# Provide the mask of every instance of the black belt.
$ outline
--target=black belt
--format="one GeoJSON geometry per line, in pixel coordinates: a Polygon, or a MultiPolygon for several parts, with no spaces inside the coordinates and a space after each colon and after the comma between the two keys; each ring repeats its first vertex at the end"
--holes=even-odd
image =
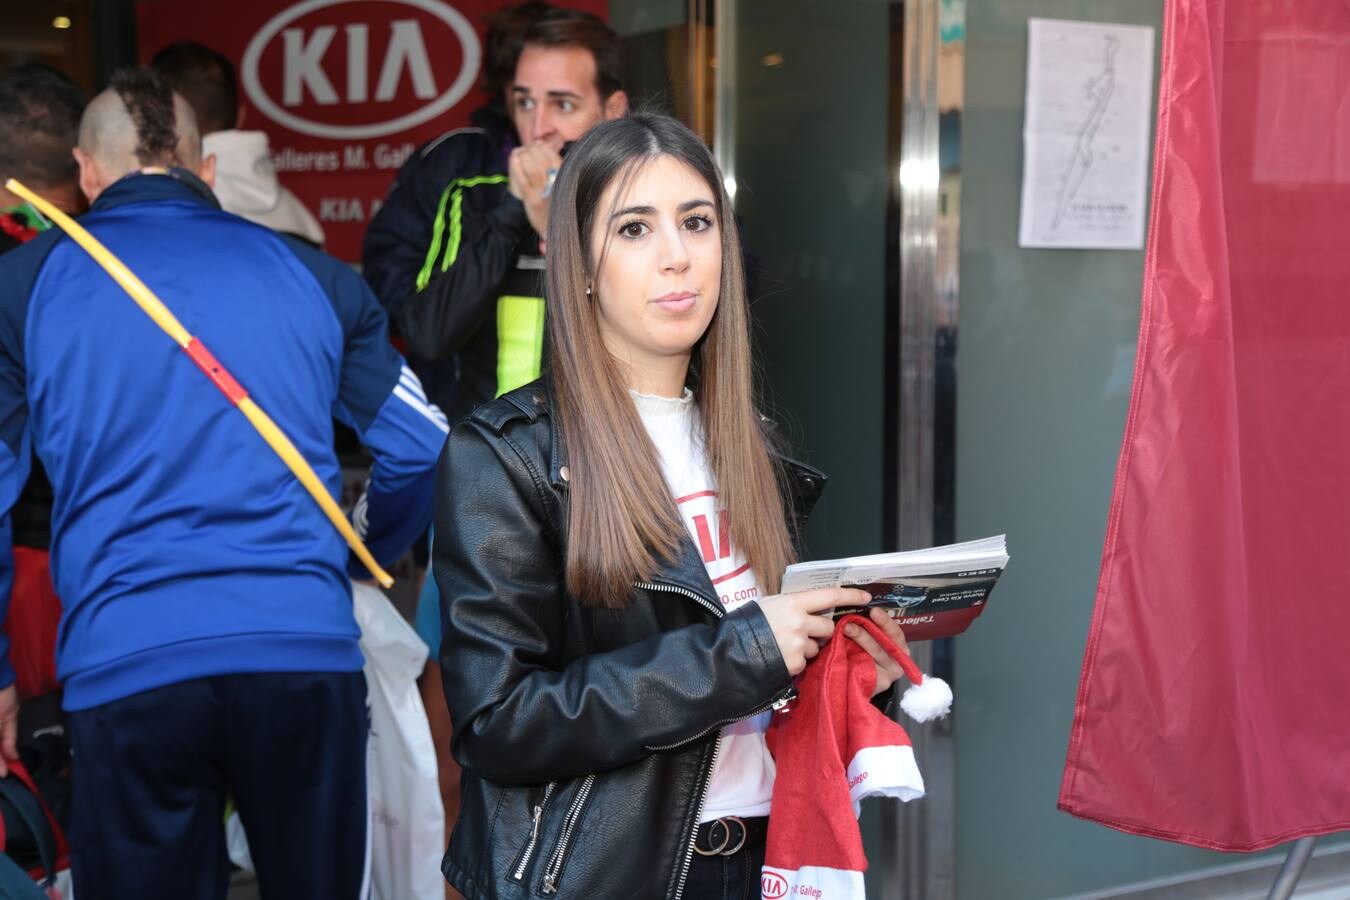
{"type": "Polygon", "coordinates": [[[748,845],[755,846],[762,845],[767,837],[768,817],[743,818],[736,816],[726,816],[700,824],[696,829],[694,847],[695,852],[703,856],[731,856],[740,851],[748,845]]]}

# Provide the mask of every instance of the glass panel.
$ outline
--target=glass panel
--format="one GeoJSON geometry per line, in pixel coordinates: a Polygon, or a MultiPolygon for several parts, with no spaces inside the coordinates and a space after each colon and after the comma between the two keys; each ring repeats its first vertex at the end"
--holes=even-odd
{"type": "Polygon", "coordinates": [[[657,112],[675,116],[689,125],[711,145],[713,141],[714,94],[717,61],[715,55],[714,0],[612,0],[610,23],[625,41],[625,81],[634,109],[657,112]]]}
{"type": "MultiPolygon", "coordinates": [[[[896,299],[887,289],[887,213],[892,198],[888,159],[890,5],[884,0],[735,0],[729,57],[728,121],[718,133],[730,137],[718,154],[734,181],[736,209],[757,268],[751,283],[756,346],[764,383],[783,433],[802,458],[826,471],[832,479],[806,531],[807,554],[818,559],[886,550],[886,516],[893,513],[885,491],[888,442],[886,408],[888,352],[888,310],[896,299]]],[[[868,803],[862,820],[866,849],[874,862],[868,873],[869,896],[883,896],[892,852],[884,848],[878,804],[868,803]]]]}
{"type": "Polygon", "coordinates": [[[877,552],[882,549],[882,396],[885,349],[886,164],[888,4],[883,0],[737,0],[736,9],[734,141],[729,157],[735,174],[737,211],[758,269],[753,291],[758,356],[785,432],[804,457],[834,476],[806,535],[812,554],[819,557],[877,552]]]}

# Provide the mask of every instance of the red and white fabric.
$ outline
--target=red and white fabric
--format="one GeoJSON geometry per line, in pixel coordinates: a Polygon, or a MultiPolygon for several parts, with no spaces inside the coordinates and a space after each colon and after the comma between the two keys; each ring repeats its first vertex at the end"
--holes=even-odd
{"type": "Polygon", "coordinates": [[[1130,833],[1228,852],[1252,852],[1307,836],[1350,830],[1350,706],[1343,697],[1350,680],[1350,605],[1340,596],[1345,570],[1341,549],[1350,538],[1350,302],[1350,252],[1350,6],[1341,0],[1256,3],[1231,0],[1166,0],[1153,189],[1133,390],[1106,528],[1095,609],[1087,642],[1059,802],[1062,811],[1130,833]]]}
{"type": "Polygon", "coordinates": [[[867,629],[903,667],[911,685],[900,705],[919,722],[947,714],[952,692],[942,680],[923,675],[908,654],[891,641],[881,628],[861,615],[841,619],[836,636],[808,666],[798,682],[799,699],[768,728],[767,741],[777,763],[761,887],[764,900],[808,896],[818,900],[864,900],[866,860],[857,820],[863,798],[881,795],[907,801],[923,797],[925,790],[908,734],[870,701],[876,685],[876,666],[868,651],[838,631],[851,622],[867,629]]]}

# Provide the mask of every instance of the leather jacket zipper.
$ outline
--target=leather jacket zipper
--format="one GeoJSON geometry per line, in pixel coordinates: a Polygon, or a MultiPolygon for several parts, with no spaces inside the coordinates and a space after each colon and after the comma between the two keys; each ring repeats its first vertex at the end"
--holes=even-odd
{"type": "Polygon", "coordinates": [[[555,788],[555,783],[549,783],[545,788],[543,797],[533,810],[533,822],[530,835],[520,854],[519,861],[513,871],[513,879],[517,881],[523,880],[529,862],[537,845],[542,821],[542,817],[555,788]]]}
{"type": "MultiPolygon", "coordinates": [[[[795,688],[789,687],[771,701],[745,714],[718,722],[692,736],[671,744],[660,746],[646,746],[647,750],[657,752],[671,749],[704,737],[712,731],[756,715],[769,709],[778,710],[796,696],[795,688]]],[[[673,592],[693,599],[711,611],[719,618],[725,618],[725,611],[697,593],[681,587],[661,582],[635,582],[635,587],[648,590],[673,592]]]]}
{"type": "MultiPolygon", "coordinates": [[[[709,765],[702,775],[698,792],[697,812],[684,853],[680,874],[672,900],[681,900],[692,862],[697,834],[697,827],[711,776],[721,749],[720,737],[715,744],[712,758],[709,765]]],[[[690,743],[730,724],[752,717],[770,709],[779,710],[797,696],[795,687],[789,686],[771,701],[743,715],[719,722],[691,737],[669,745],[658,747],[647,746],[648,751],[659,752],[690,743]]],[[[635,588],[676,593],[694,600],[714,614],[719,619],[725,617],[725,610],[699,594],[681,587],[661,582],[635,582],[635,588]]]]}
{"type": "MultiPolygon", "coordinates": [[[[698,805],[698,813],[695,818],[695,826],[691,831],[690,838],[687,845],[679,879],[672,900],[680,900],[687,880],[697,836],[698,821],[701,817],[706,792],[721,749],[720,736],[715,745],[711,762],[704,774],[700,789],[698,805]]],[[[714,728],[721,728],[728,724],[752,717],[770,709],[779,711],[798,695],[794,687],[789,687],[772,701],[745,715],[719,724],[714,728]]]]}
{"type": "Polygon", "coordinates": [[[755,716],[769,710],[779,711],[798,695],[794,686],[789,686],[768,702],[747,713],[732,718],[721,720],[694,735],[670,744],[658,746],[647,745],[645,749],[654,752],[666,751],[695,741],[714,731],[755,716]]]}
{"type": "Polygon", "coordinates": [[[685,849],[679,877],[676,888],[671,900],[681,900],[687,881],[697,840],[698,826],[701,817],[707,790],[721,749],[720,737],[715,744],[712,756],[709,764],[702,774],[698,795],[697,810],[685,849]]]}
{"type": "Polygon", "coordinates": [[[697,593],[688,589],[662,582],[639,582],[634,583],[635,588],[657,591],[663,591],[676,593],[694,600],[712,613],[719,619],[725,617],[725,610],[719,605],[697,593]]]}
{"type": "Polygon", "coordinates": [[[547,895],[557,892],[557,882],[567,855],[576,827],[596,779],[596,774],[589,774],[583,779],[564,818],[559,841],[546,867],[542,883],[542,893],[547,895]]]}

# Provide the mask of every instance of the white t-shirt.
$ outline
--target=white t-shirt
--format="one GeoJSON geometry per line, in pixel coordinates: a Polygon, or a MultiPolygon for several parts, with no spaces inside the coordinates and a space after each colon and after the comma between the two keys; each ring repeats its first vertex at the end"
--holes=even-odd
{"type": "MultiPolygon", "coordinates": [[[[631,392],[644,425],[660,456],[663,474],[695,546],[699,549],[712,582],[726,610],[732,610],[761,595],[761,587],[743,555],[732,544],[725,522],[725,511],[717,502],[716,486],[707,465],[701,425],[692,393],[687,389],[680,400],[631,392]]],[[[722,728],[716,764],[706,793],[701,822],[725,816],[751,817],[768,815],[776,767],[763,738],[772,714],[768,711],[722,728]]]]}

